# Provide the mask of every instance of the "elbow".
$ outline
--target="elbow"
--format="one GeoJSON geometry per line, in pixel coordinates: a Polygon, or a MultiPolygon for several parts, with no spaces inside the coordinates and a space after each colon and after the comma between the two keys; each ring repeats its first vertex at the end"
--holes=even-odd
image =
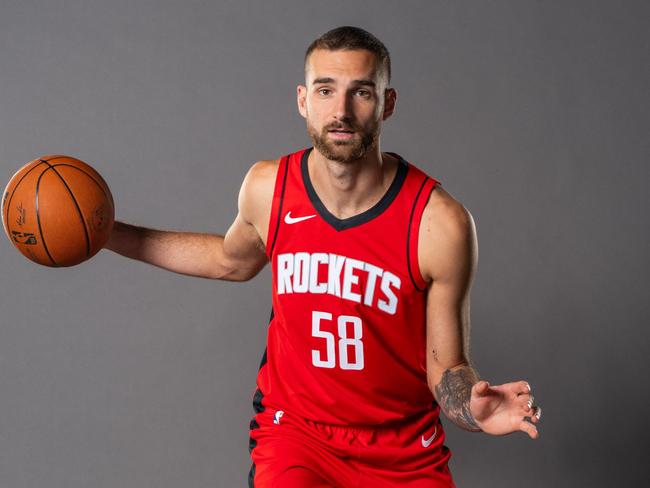
{"type": "Polygon", "coordinates": [[[255,277],[259,272],[261,268],[254,268],[238,266],[230,266],[228,267],[221,267],[209,275],[208,278],[215,280],[235,282],[243,282],[248,281],[255,277]]]}

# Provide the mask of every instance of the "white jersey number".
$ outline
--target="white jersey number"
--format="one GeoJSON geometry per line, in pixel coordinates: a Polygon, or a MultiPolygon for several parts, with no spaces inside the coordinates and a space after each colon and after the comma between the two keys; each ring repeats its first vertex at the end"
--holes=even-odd
{"type": "MultiPolygon", "coordinates": [[[[353,316],[342,315],[337,318],[339,340],[338,345],[340,369],[349,370],[361,370],[364,366],[364,361],[362,335],[362,322],[359,317],[353,316]],[[354,353],[355,361],[350,363],[348,353],[349,347],[354,347],[354,353]],[[348,324],[352,324],[353,328],[353,337],[348,337],[348,324]]],[[[323,320],[332,321],[332,314],[327,312],[312,311],[312,336],[325,339],[326,343],[326,356],[324,360],[319,350],[312,350],[312,362],[315,366],[325,368],[334,368],[336,364],[335,344],[336,340],[334,334],[320,329],[321,321],[323,320]]]]}

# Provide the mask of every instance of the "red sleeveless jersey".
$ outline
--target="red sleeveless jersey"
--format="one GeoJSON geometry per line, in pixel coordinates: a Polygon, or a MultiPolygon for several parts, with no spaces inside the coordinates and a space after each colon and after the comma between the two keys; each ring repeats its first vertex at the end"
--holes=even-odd
{"type": "Polygon", "coordinates": [[[420,273],[417,258],[419,223],[429,195],[438,183],[400,157],[397,172],[388,190],[378,203],[363,213],[344,219],[338,219],[326,209],[313,188],[306,165],[310,148],[283,157],[279,164],[269,225],[267,253],[272,264],[273,282],[273,311],[268,330],[267,347],[258,374],[254,405],[258,413],[268,405],[317,422],[342,425],[377,425],[401,420],[419,413],[440,409],[426,383],[426,283],[420,273]]]}

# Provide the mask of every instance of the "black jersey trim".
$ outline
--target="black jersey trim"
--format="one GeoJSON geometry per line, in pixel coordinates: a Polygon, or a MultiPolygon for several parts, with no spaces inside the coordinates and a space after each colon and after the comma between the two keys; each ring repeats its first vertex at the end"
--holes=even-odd
{"type": "Polygon", "coordinates": [[[282,186],[279,205],[278,208],[278,212],[276,226],[269,254],[269,256],[272,260],[275,245],[281,221],[282,210],[288,172],[289,156],[287,156],[281,161],[279,170],[283,169],[282,168],[282,162],[284,162],[284,173],[282,186]]]}
{"type": "MultiPolygon", "coordinates": [[[[411,236],[411,232],[414,214],[420,198],[420,196],[427,182],[430,178],[427,176],[425,176],[419,189],[416,195],[410,215],[407,233],[407,242],[406,246],[407,266],[409,275],[414,286],[418,291],[423,292],[427,289],[425,288],[423,289],[419,287],[413,275],[411,267],[411,255],[410,250],[411,236]]],[[[435,184],[432,190],[435,188],[435,184]]]]}
{"type": "Polygon", "coordinates": [[[309,198],[316,211],[324,220],[338,231],[340,231],[358,226],[367,222],[375,218],[385,211],[393,201],[399,192],[406,178],[408,171],[408,163],[400,156],[394,153],[387,153],[396,157],[399,161],[397,171],[393,180],[387,191],[377,203],[369,209],[361,213],[351,217],[343,219],[339,219],[328,210],[322,202],[316,192],[309,176],[308,165],[308,157],[313,148],[308,149],[303,153],[301,161],[301,170],[303,182],[309,198]]]}
{"type": "MultiPolygon", "coordinates": [[[[253,406],[255,413],[255,415],[264,411],[265,407],[262,402],[264,396],[261,390],[257,388],[254,394],[253,401],[253,406]]],[[[254,480],[256,469],[255,463],[252,463],[248,476],[248,484],[249,488],[254,488],[254,480]]],[[[251,436],[249,436],[249,454],[252,454],[253,449],[257,446],[257,441],[251,436]]],[[[260,427],[254,416],[249,423],[249,430],[259,429],[260,427]]],[[[267,347],[265,350],[258,371],[267,363],[267,347]]],[[[272,308],[269,320],[269,326],[274,317],[274,310],[272,308]]]]}
{"type": "MultiPolygon", "coordinates": [[[[267,362],[267,348],[265,348],[258,370],[259,371],[267,362]]],[[[272,307],[270,314],[269,321],[269,325],[270,325],[274,317],[274,310],[272,307]]]]}

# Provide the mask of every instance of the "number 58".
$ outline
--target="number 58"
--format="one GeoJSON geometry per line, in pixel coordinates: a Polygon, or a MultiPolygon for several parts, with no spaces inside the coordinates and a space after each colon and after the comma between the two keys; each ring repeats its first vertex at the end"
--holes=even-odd
{"type": "MultiPolygon", "coordinates": [[[[364,366],[364,361],[362,335],[362,322],[360,318],[353,316],[342,315],[337,318],[339,340],[338,345],[340,368],[347,370],[361,370],[364,366]],[[350,362],[348,356],[348,347],[353,345],[355,353],[355,362],[350,362]],[[354,333],[353,337],[347,337],[347,324],[352,324],[354,333]]],[[[334,368],[336,361],[335,344],[336,340],[334,334],[320,329],[321,320],[333,321],[332,313],[317,311],[312,311],[312,336],[322,338],[326,340],[326,356],[324,360],[319,350],[312,350],[312,362],[315,366],[325,368],[334,368]]]]}

